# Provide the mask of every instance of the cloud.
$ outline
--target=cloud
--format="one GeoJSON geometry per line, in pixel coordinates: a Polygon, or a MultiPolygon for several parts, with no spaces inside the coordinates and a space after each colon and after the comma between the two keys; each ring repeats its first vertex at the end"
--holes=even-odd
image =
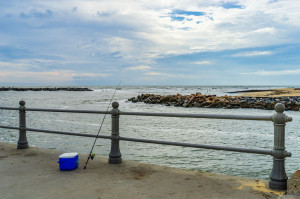
{"type": "Polygon", "coordinates": [[[147,72],[149,73],[144,73],[145,75],[154,76],[169,76],[170,77],[175,75],[170,74],[155,72],[147,72]]]}
{"type": "MultiPolygon", "coordinates": [[[[119,51],[122,58],[128,60],[150,60],[172,54],[176,55],[190,53],[251,47],[282,43],[284,38],[285,42],[293,41],[296,37],[288,37],[290,31],[299,31],[294,19],[299,18],[300,14],[296,9],[300,5],[286,2],[269,4],[262,2],[225,2],[211,1],[213,2],[188,0],[183,2],[175,2],[162,3],[155,1],[146,4],[142,2],[130,0],[109,2],[103,1],[54,1],[48,2],[42,2],[38,4],[32,1],[28,4],[12,4],[6,9],[2,8],[5,14],[23,13],[27,17],[52,17],[50,23],[44,23],[36,21],[34,25],[42,27],[38,30],[34,29],[28,30],[23,26],[19,26],[24,30],[14,30],[12,37],[18,44],[28,40],[28,46],[35,48],[35,44],[37,38],[51,50],[56,45],[67,47],[62,52],[74,54],[81,50],[75,47],[83,43],[89,46],[89,50],[99,55],[119,51]],[[15,34],[19,32],[30,32],[30,36],[23,35],[22,40],[18,40],[15,34]],[[273,33],[273,37],[266,37],[263,33],[273,33]],[[282,29],[282,27],[288,27],[283,31],[273,31],[282,29]],[[278,17],[283,15],[286,20],[282,21],[283,17],[278,17]],[[230,9],[232,8],[244,8],[242,9],[230,9]],[[72,11],[75,7],[77,12],[72,11]]],[[[15,19],[16,27],[20,22],[15,19]]],[[[26,19],[21,22],[26,24],[26,19]]]]}
{"type": "Polygon", "coordinates": [[[195,61],[197,62],[193,62],[193,64],[201,65],[208,64],[212,64],[212,62],[210,61],[195,61]]]}
{"type": "Polygon", "coordinates": [[[263,28],[252,31],[251,33],[263,33],[261,34],[265,33],[274,34],[276,30],[274,29],[276,28],[270,27],[265,27],[267,28],[263,28]]]}
{"type": "Polygon", "coordinates": [[[128,70],[144,70],[142,71],[147,70],[148,70],[152,68],[153,67],[143,65],[141,66],[129,67],[125,69],[128,70]]]}
{"type": "MultiPolygon", "coordinates": [[[[0,1],[0,8],[0,39],[0,59],[2,63],[0,71],[12,72],[16,71],[31,72],[62,70],[67,70],[79,73],[84,69],[94,74],[106,71],[134,70],[152,72],[152,68],[148,68],[143,66],[160,66],[160,71],[175,74],[173,70],[166,70],[166,68],[178,69],[183,66],[162,62],[169,58],[202,53],[207,53],[203,56],[188,60],[179,60],[186,63],[207,64],[221,63],[222,53],[216,54],[220,57],[209,57],[215,52],[238,52],[228,58],[239,57],[247,59],[257,57],[261,60],[265,57],[274,55],[273,50],[269,50],[269,46],[290,45],[300,43],[300,27],[299,23],[300,13],[300,5],[297,0],[275,1],[243,1],[215,0],[211,1],[203,0],[169,1],[156,0],[148,2],[131,0],[99,1],[89,0],[41,1],[31,0],[25,1],[18,0],[14,1],[0,1]],[[31,62],[21,62],[25,59],[31,59],[31,62]],[[207,59],[213,59],[214,63],[207,61],[207,59]],[[246,53],[245,49],[252,49],[246,53]],[[1,47],[6,46],[2,51],[1,47]]],[[[133,79],[136,73],[127,73],[129,79],[133,79]]],[[[210,67],[216,72],[223,66],[210,67]]],[[[276,55],[280,51],[275,49],[276,55]]]]}
{"type": "Polygon", "coordinates": [[[9,69],[7,68],[14,69],[20,69],[25,67],[29,67],[31,65],[27,63],[17,62],[0,62],[0,69],[9,69]]]}
{"type": "Polygon", "coordinates": [[[43,68],[42,66],[62,65],[73,64],[89,64],[93,62],[83,61],[74,60],[72,61],[59,60],[53,59],[43,59],[35,58],[33,59],[19,59],[8,62],[1,62],[0,60],[0,71],[3,70],[8,71],[6,70],[21,71],[32,71],[37,70],[43,68]]]}
{"type": "Polygon", "coordinates": [[[271,55],[274,53],[271,51],[250,51],[248,52],[244,52],[231,55],[234,57],[247,57],[258,56],[271,55]]]}
{"type": "Polygon", "coordinates": [[[55,71],[43,72],[39,72],[17,71],[13,72],[9,71],[2,71],[0,74],[0,83],[24,83],[24,84],[41,82],[49,84],[59,84],[74,83],[74,78],[83,77],[106,77],[110,76],[110,74],[98,73],[82,73],[73,71],[63,70],[53,70],[55,71]]]}
{"type": "Polygon", "coordinates": [[[53,14],[51,10],[47,9],[46,11],[37,11],[33,9],[27,14],[22,12],[20,14],[21,19],[22,18],[33,18],[31,17],[38,18],[42,18],[51,17],[52,15],[53,14]]]}
{"type": "Polygon", "coordinates": [[[273,71],[265,71],[265,70],[249,73],[242,73],[240,74],[253,75],[268,76],[273,76],[288,75],[299,75],[300,73],[300,69],[296,69],[294,70],[289,70],[273,71]]]}

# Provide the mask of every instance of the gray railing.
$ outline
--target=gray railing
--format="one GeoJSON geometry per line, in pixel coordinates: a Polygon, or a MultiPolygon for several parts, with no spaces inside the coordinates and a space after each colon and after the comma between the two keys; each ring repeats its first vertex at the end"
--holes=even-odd
{"type": "Polygon", "coordinates": [[[275,109],[275,113],[271,116],[258,116],[236,115],[197,114],[187,114],[165,113],[128,112],[120,111],[118,102],[113,102],[112,105],[113,109],[110,111],[99,111],[77,110],[53,109],[27,108],[26,109],[24,101],[19,101],[19,108],[5,107],[0,107],[0,110],[19,110],[19,127],[4,126],[0,124],[0,128],[19,130],[19,139],[17,143],[17,149],[28,149],[28,143],[26,133],[27,131],[42,132],[46,133],[59,134],[99,138],[107,139],[111,139],[111,149],[109,155],[109,164],[118,164],[122,162],[122,157],[119,146],[119,140],[138,142],[178,146],[199,148],[230,151],[248,153],[260,154],[273,156],[273,166],[271,174],[270,173],[269,187],[273,189],[284,190],[287,188],[287,180],[288,178],[285,171],[285,157],[291,157],[291,153],[285,150],[285,128],[286,122],[292,121],[292,118],[287,116],[283,113],[285,109],[284,105],[280,103],[276,104],[275,109]],[[224,119],[245,120],[270,121],[274,122],[274,147],[270,150],[254,149],[220,146],[187,143],[166,141],[162,141],[146,139],[123,137],[119,135],[119,119],[120,115],[150,116],[163,117],[173,117],[196,118],[224,119]],[[111,136],[95,135],[91,134],[70,132],[49,130],[30,128],[26,128],[26,111],[54,112],[77,113],[102,114],[111,114],[112,122],[111,136]]]}

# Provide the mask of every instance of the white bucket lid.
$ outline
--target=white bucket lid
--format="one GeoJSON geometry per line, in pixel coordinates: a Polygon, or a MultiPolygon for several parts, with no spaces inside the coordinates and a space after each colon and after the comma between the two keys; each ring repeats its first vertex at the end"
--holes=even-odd
{"type": "Polygon", "coordinates": [[[75,152],[73,153],[65,153],[60,155],[59,158],[73,158],[79,154],[75,152]]]}

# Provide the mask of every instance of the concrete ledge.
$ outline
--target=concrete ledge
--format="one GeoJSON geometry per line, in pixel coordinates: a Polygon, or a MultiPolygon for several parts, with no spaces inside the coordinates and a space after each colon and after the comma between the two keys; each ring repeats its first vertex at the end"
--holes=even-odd
{"type": "Polygon", "coordinates": [[[57,163],[59,155],[64,152],[31,147],[29,149],[17,150],[15,144],[0,143],[0,199],[21,198],[25,199],[42,198],[65,198],[113,199],[131,199],[170,198],[174,199],[219,198],[225,199],[244,198],[256,199],[275,198],[282,196],[285,192],[277,192],[266,188],[267,182],[239,177],[230,176],[192,171],[126,161],[121,164],[113,165],[108,164],[106,159],[96,156],[94,160],[90,161],[86,170],[83,169],[83,165],[86,161],[87,155],[79,154],[79,161],[80,167],[73,171],[60,171],[57,163]]]}

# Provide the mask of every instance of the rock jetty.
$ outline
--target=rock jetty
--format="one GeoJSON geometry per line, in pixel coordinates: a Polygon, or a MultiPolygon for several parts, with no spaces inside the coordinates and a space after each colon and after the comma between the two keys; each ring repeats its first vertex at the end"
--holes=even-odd
{"type": "Polygon", "coordinates": [[[176,94],[178,95],[169,95],[165,96],[152,94],[142,94],[127,100],[135,103],[138,102],[142,102],[150,104],[162,104],[168,106],[192,107],[215,108],[225,108],[229,109],[234,108],[252,108],[259,109],[272,110],[277,103],[282,103],[286,106],[286,110],[299,111],[300,107],[300,97],[254,97],[232,96],[222,96],[218,97],[215,95],[202,95],[199,91],[195,94],[187,95],[176,94]]]}
{"type": "Polygon", "coordinates": [[[50,87],[38,88],[32,87],[34,88],[21,87],[23,88],[9,87],[0,87],[0,91],[94,91],[88,88],[71,87],[50,87]]]}

